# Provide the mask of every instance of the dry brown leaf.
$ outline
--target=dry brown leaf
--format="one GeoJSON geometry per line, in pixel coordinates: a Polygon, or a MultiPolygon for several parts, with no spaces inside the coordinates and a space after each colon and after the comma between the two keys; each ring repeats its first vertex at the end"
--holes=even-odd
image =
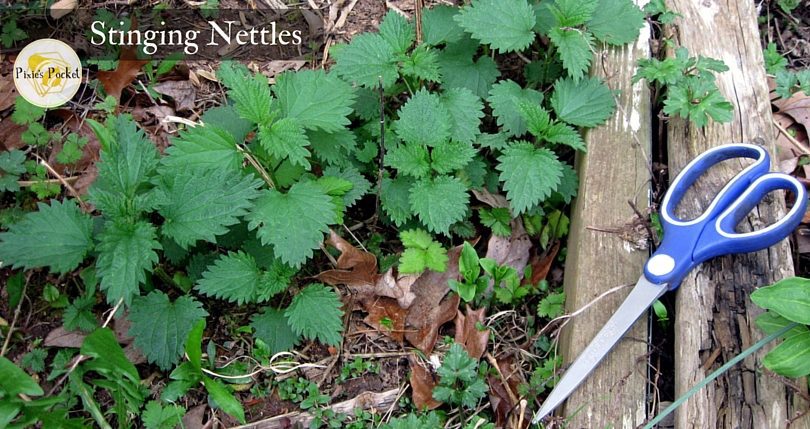
{"type": "Polygon", "coordinates": [[[43,343],[44,346],[49,347],[76,348],[80,348],[86,335],[80,332],[66,330],[61,326],[54,329],[48,333],[43,343]]]}
{"type": "Polygon", "coordinates": [[[194,108],[196,97],[196,91],[191,81],[186,80],[184,81],[168,81],[162,82],[154,86],[154,90],[159,93],[171,97],[174,101],[176,111],[186,111],[194,108]]]}
{"type": "Polygon", "coordinates": [[[438,332],[441,325],[454,319],[456,315],[460,298],[455,294],[445,297],[449,291],[448,280],[452,279],[459,280],[458,261],[461,250],[461,245],[448,250],[449,263],[445,272],[440,273],[432,271],[425,272],[416,280],[411,289],[415,295],[406,320],[406,331],[405,338],[413,345],[427,355],[431,353],[438,337],[438,332]]]}
{"type": "Polygon", "coordinates": [[[0,112],[4,111],[14,105],[17,93],[16,88],[10,76],[4,76],[0,81],[0,112]]]}
{"type": "Polygon", "coordinates": [[[481,190],[473,189],[472,191],[476,198],[480,201],[494,208],[509,208],[508,200],[503,195],[490,193],[490,192],[483,188],[481,190]]]}
{"type": "Polygon", "coordinates": [[[9,150],[18,149],[26,145],[22,141],[21,136],[27,129],[28,127],[23,125],[19,125],[11,121],[10,117],[0,121],[0,146],[4,150],[9,150]]]}
{"type": "Polygon", "coordinates": [[[560,242],[555,242],[547,251],[540,255],[535,255],[531,260],[529,264],[532,268],[531,279],[524,279],[524,284],[528,283],[529,284],[535,285],[546,278],[555,259],[560,247],[560,242]]]}
{"type": "Polygon", "coordinates": [[[369,313],[364,320],[365,323],[399,342],[404,342],[404,337],[405,321],[408,311],[399,306],[395,299],[383,297],[363,302],[364,309],[369,313]],[[384,326],[381,321],[385,318],[391,321],[390,326],[384,326]]]}
{"type": "Polygon", "coordinates": [[[147,60],[137,60],[134,47],[127,48],[122,48],[121,54],[121,58],[116,69],[112,71],[99,71],[97,77],[107,94],[111,95],[120,101],[123,89],[132,83],[136,76],[140,73],[141,67],[147,63],[147,60]]]}
{"type": "Polygon", "coordinates": [[[779,108],[779,112],[790,116],[798,123],[802,124],[806,130],[810,130],[810,96],[800,91],[795,93],[789,98],[775,101],[773,104],[779,108]]]}
{"type": "Polygon", "coordinates": [[[409,357],[411,372],[410,370],[409,380],[412,390],[412,399],[416,408],[422,410],[426,408],[430,410],[437,408],[443,404],[432,397],[433,390],[437,383],[431,372],[420,364],[414,355],[409,356],[409,357]]]}
{"type": "Polygon", "coordinates": [[[466,308],[466,316],[461,310],[457,310],[457,315],[455,321],[455,342],[461,344],[467,351],[470,356],[479,360],[486,352],[490,329],[478,330],[478,324],[484,324],[485,308],[473,310],[467,305],[466,308]]]}
{"type": "Polygon", "coordinates": [[[532,246],[528,233],[525,231],[522,220],[519,217],[511,221],[512,234],[508,237],[502,237],[493,234],[488,242],[486,256],[488,258],[494,259],[499,265],[508,265],[516,269],[521,277],[529,259],[529,252],[532,246]]]}
{"type": "MultiPolygon", "coordinates": [[[[514,369],[511,360],[496,360],[501,373],[507,379],[505,384],[498,375],[489,375],[487,379],[489,387],[489,395],[490,403],[495,413],[495,422],[496,428],[510,428],[517,427],[517,422],[519,418],[512,418],[512,424],[508,423],[511,415],[519,413],[519,408],[512,398],[519,398],[517,391],[518,386],[521,382],[518,378],[519,372],[514,369]]],[[[531,420],[531,413],[527,410],[522,428],[528,427],[531,420]]]]}
{"type": "Polygon", "coordinates": [[[333,231],[331,231],[326,243],[338,249],[341,253],[337,261],[337,269],[324,271],[317,276],[318,280],[331,285],[345,285],[358,294],[361,300],[373,299],[379,296],[392,298],[396,299],[402,308],[409,308],[415,296],[411,289],[418,276],[406,275],[395,278],[391,269],[381,276],[378,272],[376,257],[372,254],[356,248],[333,231]]]}
{"type": "Polygon", "coordinates": [[[207,408],[207,404],[203,404],[196,406],[189,410],[187,412],[182,418],[182,427],[189,429],[203,429],[204,427],[203,422],[207,408]]]}

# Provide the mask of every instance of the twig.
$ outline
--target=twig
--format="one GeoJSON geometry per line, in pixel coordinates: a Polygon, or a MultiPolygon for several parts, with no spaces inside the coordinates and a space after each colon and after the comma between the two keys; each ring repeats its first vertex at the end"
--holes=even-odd
{"type": "MultiPolygon", "coordinates": [[[[58,179],[44,179],[42,180],[18,180],[17,182],[20,187],[29,187],[38,184],[52,184],[57,183],[62,184],[62,181],[58,179]]],[[[77,176],[69,176],[69,177],[62,178],[66,181],[74,181],[80,178],[77,176]]]]}
{"type": "Polygon", "coordinates": [[[249,151],[237,144],[236,146],[237,150],[241,152],[252,166],[256,169],[271,189],[275,189],[275,184],[269,174],[259,162],[255,158],[249,151]]]}
{"type": "Polygon", "coordinates": [[[772,124],[778,129],[781,134],[785,136],[788,141],[798,150],[803,154],[810,155],[810,148],[804,145],[797,140],[783,127],[774,119],[772,119],[772,124]]]}
{"type": "Polygon", "coordinates": [[[417,46],[421,44],[423,39],[422,16],[422,9],[424,8],[424,4],[423,0],[415,0],[415,10],[414,15],[416,43],[417,46]]]}
{"type": "Polygon", "coordinates": [[[375,201],[375,210],[374,225],[376,225],[377,218],[379,217],[383,174],[383,168],[385,148],[385,124],[384,101],[384,95],[383,80],[382,76],[379,76],[379,110],[380,132],[380,145],[378,159],[378,170],[377,191],[375,201]]]}
{"type": "Polygon", "coordinates": [[[89,208],[80,196],[77,190],[73,186],[68,183],[66,179],[59,174],[46,160],[37,154],[33,153],[34,157],[36,157],[40,163],[54,176],[59,180],[62,184],[73,196],[77,200],[83,211],[88,212],[89,208]]]}
{"type": "Polygon", "coordinates": [[[29,282],[31,274],[29,274],[26,278],[19,301],[16,306],[10,326],[2,347],[0,350],[0,357],[5,356],[15,325],[20,313],[27,286],[29,282]]]}

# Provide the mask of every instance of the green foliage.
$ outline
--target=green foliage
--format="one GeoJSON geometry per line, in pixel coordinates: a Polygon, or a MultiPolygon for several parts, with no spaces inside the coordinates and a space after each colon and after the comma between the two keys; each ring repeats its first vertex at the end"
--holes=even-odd
{"type": "Polygon", "coordinates": [[[469,242],[464,242],[459,260],[459,271],[463,281],[458,281],[451,278],[448,282],[449,288],[456,293],[466,302],[471,302],[482,296],[488,285],[489,278],[480,276],[480,261],[474,248],[469,242]]]}
{"type": "Polygon", "coordinates": [[[592,127],[602,123],[612,114],[615,108],[615,102],[608,87],[597,78],[589,77],[578,81],[568,78],[558,80],[554,85],[554,90],[551,100],[551,106],[560,119],[572,125],[584,127],[592,127]]]}
{"type": "Polygon", "coordinates": [[[20,175],[26,172],[26,168],[23,164],[25,161],[25,156],[24,152],[15,149],[15,150],[0,152],[0,192],[6,191],[17,192],[20,188],[18,182],[20,175]]]}
{"type": "Polygon", "coordinates": [[[654,59],[641,59],[638,63],[638,71],[633,78],[634,82],[643,79],[656,86],[664,95],[664,113],[691,120],[700,129],[708,123],[709,118],[719,122],[730,122],[734,108],[721,94],[715,82],[714,73],[727,71],[728,67],[721,61],[701,56],[695,57],[689,57],[688,49],[681,47],[675,51],[675,57],[670,57],[663,60],[654,59]]]}
{"type": "Polygon", "coordinates": [[[18,27],[17,21],[13,17],[4,23],[0,32],[0,41],[4,48],[10,48],[17,42],[25,40],[29,36],[26,32],[18,27]]]}
{"type": "Polygon", "coordinates": [[[681,15],[668,9],[664,0],[650,0],[645,6],[643,11],[651,17],[655,17],[658,22],[662,24],[671,24],[675,19],[681,15]]]}
{"type": "Polygon", "coordinates": [[[479,218],[482,224],[490,228],[491,228],[493,234],[506,237],[511,235],[512,231],[511,226],[511,215],[508,208],[495,208],[489,209],[483,208],[479,210],[479,218]]]}
{"type": "Polygon", "coordinates": [[[455,17],[456,22],[475,38],[497,50],[502,53],[517,51],[521,51],[529,46],[535,38],[533,30],[535,20],[534,11],[526,0],[473,0],[469,6],[461,9],[461,13],[455,17]]]}
{"type": "Polygon", "coordinates": [[[398,113],[399,118],[395,123],[397,135],[406,143],[430,146],[435,146],[444,142],[449,139],[451,132],[450,114],[441,101],[438,95],[421,89],[411,97],[400,109],[398,113]]]}
{"type": "Polygon", "coordinates": [[[182,296],[172,302],[167,295],[159,291],[154,291],[147,296],[138,298],[132,303],[128,318],[131,323],[129,333],[135,340],[135,345],[142,351],[149,362],[154,363],[162,369],[166,370],[178,362],[183,353],[185,340],[194,323],[205,318],[208,314],[194,298],[187,296],[182,296]]]}
{"type": "Polygon", "coordinates": [[[804,278],[795,277],[782,280],[771,286],[758,289],[751,294],[751,298],[754,303],[768,310],[756,319],[757,326],[768,334],[776,332],[793,325],[794,327],[783,334],[783,342],[769,352],[763,360],[763,364],[769,369],[781,375],[788,377],[802,377],[810,374],[810,330],[807,326],[810,322],[810,281],[804,278]]]}
{"type": "Polygon", "coordinates": [[[444,423],[442,417],[437,413],[433,411],[420,415],[414,413],[410,413],[402,417],[393,418],[387,423],[379,427],[382,429],[432,429],[442,427],[444,423]]]}
{"type": "Polygon", "coordinates": [[[260,313],[255,314],[251,319],[251,326],[255,331],[254,336],[265,343],[269,348],[270,352],[273,354],[289,350],[298,343],[299,337],[292,329],[288,323],[283,311],[268,307],[260,313]]]}
{"type": "Polygon", "coordinates": [[[90,332],[96,329],[98,325],[96,317],[92,310],[96,302],[95,296],[87,295],[75,298],[65,310],[63,316],[63,323],[66,330],[79,330],[85,332],[90,332]]]}
{"type": "Polygon", "coordinates": [[[792,14],[793,10],[800,6],[801,3],[800,0],[777,0],[777,5],[787,14],[792,14]]]}
{"type": "Polygon", "coordinates": [[[423,178],[415,182],[411,188],[409,197],[410,207],[428,229],[437,233],[448,233],[451,225],[456,222],[461,221],[466,214],[469,201],[469,197],[466,186],[457,178],[451,176],[441,175],[434,178],[423,178]]]}
{"type": "Polygon", "coordinates": [[[544,317],[552,319],[561,316],[564,311],[565,294],[563,291],[558,293],[551,293],[542,299],[541,300],[538,306],[537,312],[540,317],[544,317]]]}
{"type": "Polygon", "coordinates": [[[14,110],[11,116],[11,121],[19,125],[30,125],[36,123],[45,115],[45,109],[30,103],[21,96],[15,97],[14,110]]]}
{"type": "Polygon", "coordinates": [[[397,60],[394,49],[380,34],[362,33],[352,38],[351,43],[333,52],[336,63],[333,69],[336,73],[348,81],[370,88],[376,88],[380,83],[385,87],[390,87],[398,77],[397,60]]]}
{"type": "Polygon", "coordinates": [[[87,137],[82,137],[75,133],[69,133],[63,143],[61,151],[57,154],[56,159],[60,164],[71,164],[80,160],[82,156],[82,149],[88,142],[87,137]]]}
{"type": "Polygon", "coordinates": [[[453,343],[437,371],[440,378],[438,385],[433,389],[433,399],[457,406],[462,406],[468,409],[474,409],[479,400],[483,398],[488,390],[488,386],[478,372],[478,363],[475,359],[471,358],[460,344],[453,343]]]}
{"type": "Polygon", "coordinates": [[[427,233],[422,230],[417,229],[415,230],[408,230],[400,232],[400,238],[405,249],[400,258],[399,272],[404,273],[412,273],[417,274],[427,269],[439,272],[445,272],[448,262],[447,251],[427,233]]]}
{"type": "Polygon", "coordinates": [[[204,271],[201,278],[197,283],[196,289],[204,294],[240,304],[266,301],[275,295],[286,290],[295,271],[274,258],[268,270],[261,269],[252,255],[239,251],[223,255],[204,271]]]}
{"type": "Polygon", "coordinates": [[[144,425],[146,429],[173,429],[179,425],[182,425],[182,417],[186,414],[186,409],[179,405],[171,404],[164,407],[157,401],[150,401],[146,406],[141,417],[144,425]]]}
{"type": "Polygon", "coordinates": [[[33,372],[36,373],[44,371],[45,367],[45,360],[47,357],[47,352],[43,349],[39,348],[35,348],[29,352],[24,355],[21,359],[20,363],[22,367],[27,368],[33,372]]]}
{"type": "Polygon", "coordinates": [[[100,237],[100,242],[98,246],[99,254],[96,261],[96,268],[101,280],[100,287],[106,294],[108,302],[114,304],[121,298],[126,305],[131,304],[134,297],[140,295],[140,284],[146,281],[146,275],[158,261],[158,255],[156,251],[162,248],[157,240],[156,228],[146,221],[139,221],[133,224],[108,220],[100,237]]]}
{"type": "Polygon", "coordinates": [[[789,98],[795,93],[800,91],[806,94],[810,94],[810,69],[795,71],[797,72],[784,70],[776,72],[776,86],[775,90],[776,94],[785,99],[789,98]]]}
{"type": "Polygon", "coordinates": [[[520,136],[526,133],[527,129],[526,122],[520,112],[519,107],[523,104],[539,105],[543,99],[542,93],[532,89],[523,89],[516,83],[510,80],[505,80],[494,85],[487,100],[493,110],[493,114],[497,117],[499,125],[511,136],[520,136]]]}
{"type": "Polygon", "coordinates": [[[312,340],[317,340],[329,345],[339,345],[342,339],[343,323],[342,303],[336,293],[331,289],[321,284],[316,283],[303,288],[293,299],[290,305],[285,311],[285,315],[291,328],[296,334],[312,340]]]}
{"type": "Polygon", "coordinates": [[[27,213],[22,220],[10,226],[8,231],[0,233],[0,259],[4,264],[17,268],[24,268],[28,269],[46,267],[57,273],[66,273],[76,268],[92,248],[92,219],[82,212],[72,200],[61,202],[53,200],[50,205],[38,202],[38,211],[27,213]],[[58,229],[53,227],[59,225],[58,229]]]}
{"type": "Polygon", "coordinates": [[[501,172],[499,178],[503,182],[513,213],[524,213],[551,195],[560,183],[562,175],[562,165],[554,153],[547,149],[538,148],[528,142],[523,141],[514,143],[507,148],[498,159],[499,163],[496,168],[501,172]]]}
{"type": "Polygon", "coordinates": [[[181,131],[178,137],[172,139],[172,143],[166,150],[167,155],[161,161],[162,165],[170,169],[204,167],[216,168],[226,170],[236,170],[240,168],[242,157],[237,149],[237,144],[232,134],[216,125],[207,124],[203,126],[198,126],[181,131]]]}
{"type": "Polygon", "coordinates": [[[782,71],[786,71],[787,59],[785,58],[776,50],[776,43],[770,42],[763,51],[765,65],[765,69],[768,74],[773,74],[775,75],[782,71]]]}
{"type": "Polygon", "coordinates": [[[362,358],[354,358],[351,362],[341,367],[341,371],[339,379],[341,382],[352,378],[356,378],[368,374],[378,374],[380,371],[380,366],[362,358]]]}
{"type": "Polygon", "coordinates": [[[351,106],[355,98],[351,86],[343,81],[333,74],[327,74],[322,70],[304,70],[296,73],[286,72],[276,77],[276,83],[273,88],[273,92],[277,97],[279,109],[284,117],[296,120],[303,128],[333,132],[339,131],[349,124],[348,116],[352,111],[351,106]]]}

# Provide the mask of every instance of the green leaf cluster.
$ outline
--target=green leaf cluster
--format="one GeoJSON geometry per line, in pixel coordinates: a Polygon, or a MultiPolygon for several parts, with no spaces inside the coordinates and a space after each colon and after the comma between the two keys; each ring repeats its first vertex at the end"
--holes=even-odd
{"type": "Polygon", "coordinates": [[[751,300],[759,306],[768,310],[757,318],[756,325],[767,334],[774,333],[790,325],[796,325],[782,336],[783,342],[766,354],[762,363],[769,369],[781,375],[788,377],[802,377],[810,374],[810,314],[810,280],[799,277],[793,277],[779,281],[773,285],[757,289],[751,295],[751,300]]]}
{"type": "Polygon", "coordinates": [[[468,409],[474,409],[479,401],[487,394],[488,387],[482,376],[479,374],[478,361],[470,357],[461,345],[457,343],[453,343],[437,371],[440,378],[438,385],[433,389],[433,398],[439,401],[445,402],[455,406],[462,406],[468,409]]]}

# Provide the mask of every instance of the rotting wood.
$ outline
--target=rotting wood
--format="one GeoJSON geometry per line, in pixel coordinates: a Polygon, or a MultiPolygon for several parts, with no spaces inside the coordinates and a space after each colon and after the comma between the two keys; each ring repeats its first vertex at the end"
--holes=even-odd
{"type": "MultiPolygon", "coordinates": [[[[366,410],[374,409],[381,413],[387,413],[391,407],[396,405],[397,399],[401,396],[402,388],[398,388],[382,392],[364,392],[354,398],[334,404],[327,407],[336,413],[353,414],[355,410],[359,409],[366,410]]],[[[305,412],[293,412],[277,416],[233,428],[234,429],[280,429],[296,427],[308,427],[313,418],[312,414],[305,412]]]]}
{"type": "MultiPolygon", "coordinates": [[[[572,210],[564,283],[567,312],[572,312],[586,305],[604,292],[619,285],[635,283],[641,272],[649,251],[636,249],[621,232],[629,226],[636,216],[628,201],[632,201],[641,210],[648,208],[650,171],[648,164],[651,138],[650,95],[645,82],[631,83],[638,59],[649,57],[650,30],[645,23],[636,42],[620,48],[612,47],[599,50],[594,59],[595,74],[603,77],[612,90],[618,90],[616,112],[607,123],[589,131],[586,136],[588,152],[577,157],[577,169],[580,179],[579,193],[572,210]]],[[[567,426],[574,428],[635,428],[646,420],[647,320],[643,316],[600,365],[568,400],[562,415],[575,415],[567,426]]],[[[582,351],[629,293],[629,289],[606,297],[572,320],[563,331],[561,351],[566,362],[571,362],[582,351]]]]}
{"type": "MultiPolygon", "coordinates": [[[[711,123],[701,130],[680,119],[670,118],[668,124],[669,175],[672,179],[690,160],[708,148],[731,142],[750,142],[763,144],[773,153],[773,134],[771,113],[754,2],[727,0],[667,0],[667,6],[681,15],[666,31],[667,36],[694,55],[702,55],[723,60],[730,70],[718,75],[717,82],[721,92],[735,106],[733,121],[727,124],[711,123]]],[[[702,264],[683,281],[676,300],[675,345],[676,397],[683,394],[712,371],[761,338],[763,334],[755,327],[754,320],[762,311],[750,302],[750,293],[757,287],[764,286],[794,273],[787,240],[769,249],[751,254],[724,257],[702,264]],[[719,356],[711,362],[710,357],[718,351],[719,356]]],[[[682,405],[676,412],[676,428],[785,428],[796,412],[807,409],[784,384],[761,369],[761,359],[767,351],[761,351],[726,373],[682,405]]],[[[700,213],[720,187],[742,167],[742,162],[730,161],[734,166],[721,165],[702,178],[684,199],[677,212],[689,219],[700,213]]],[[[782,196],[760,205],[739,228],[746,230],[767,224],[786,212],[782,196]]],[[[791,428],[810,428],[810,417],[792,422],[791,428]]]]}

